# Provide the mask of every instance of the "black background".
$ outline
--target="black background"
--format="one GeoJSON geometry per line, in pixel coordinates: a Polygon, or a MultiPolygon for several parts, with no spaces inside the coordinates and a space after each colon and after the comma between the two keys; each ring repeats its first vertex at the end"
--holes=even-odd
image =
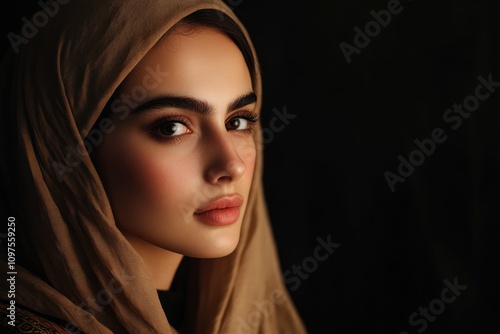
{"type": "MultiPolygon", "coordinates": [[[[355,46],[356,26],[364,31],[367,23],[375,20],[370,11],[386,10],[390,1],[355,1],[341,0],[308,2],[227,0],[250,32],[261,62],[264,86],[262,126],[271,130],[271,124],[284,126],[268,133],[264,143],[266,195],[284,274],[300,265],[304,276],[288,273],[287,286],[310,333],[420,333],[494,333],[500,319],[499,231],[500,177],[500,86],[454,130],[443,118],[446,110],[474,95],[481,76],[500,83],[500,7],[496,1],[401,1],[398,14],[392,14],[390,22],[372,34],[370,41],[347,61],[339,45],[343,42],[355,46]],[[418,148],[414,140],[427,141],[435,128],[442,128],[447,138],[403,181],[396,183],[393,193],[383,175],[388,171],[397,174],[401,156],[406,159],[418,148]],[[456,299],[445,306],[426,326],[410,324],[409,317],[421,307],[438,306],[446,280],[466,287],[456,299]],[[324,261],[313,261],[318,238],[328,239],[341,245],[324,261]],[[272,120],[285,109],[291,116],[286,125],[272,120]]],[[[3,10],[4,35],[37,7],[18,2],[18,7],[3,10]]],[[[2,42],[8,47],[6,36],[2,42]]],[[[426,319],[419,315],[414,320],[426,319]]]]}

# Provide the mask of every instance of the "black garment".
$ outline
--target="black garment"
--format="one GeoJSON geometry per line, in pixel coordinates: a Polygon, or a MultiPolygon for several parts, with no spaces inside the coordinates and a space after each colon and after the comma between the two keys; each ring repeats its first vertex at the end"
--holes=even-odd
{"type": "Polygon", "coordinates": [[[166,290],[168,291],[157,290],[160,301],[163,309],[171,326],[178,330],[180,328],[183,321],[184,312],[185,300],[184,294],[180,291],[175,291],[166,290]]]}

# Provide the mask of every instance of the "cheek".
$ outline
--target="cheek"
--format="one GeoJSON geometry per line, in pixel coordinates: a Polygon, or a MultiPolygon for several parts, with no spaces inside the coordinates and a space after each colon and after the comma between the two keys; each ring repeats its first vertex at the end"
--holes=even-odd
{"type": "Polygon", "coordinates": [[[132,188],[136,194],[150,201],[154,199],[176,193],[182,180],[184,180],[189,171],[183,168],[181,164],[175,163],[169,163],[168,159],[158,154],[153,155],[143,150],[133,150],[121,158],[118,165],[120,168],[120,179],[125,180],[124,186],[128,188],[132,188]]]}
{"type": "Polygon", "coordinates": [[[249,187],[251,182],[252,182],[256,159],[257,153],[255,143],[253,139],[249,139],[238,144],[237,148],[238,150],[238,154],[245,164],[246,168],[245,174],[243,177],[245,185],[249,187]]]}
{"type": "Polygon", "coordinates": [[[136,143],[131,142],[114,145],[115,149],[110,152],[106,158],[107,164],[105,169],[105,175],[111,200],[116,214],[120,221],[135,219],[139,216],[145,217],[168,212],[176,209],[189,197],[188,190],[193,188],[191,182],[197,182],[196,175],[201,174],[196,166],[200,163],[192,156],[180,156],[175,154],[175,150],[167,150],[160,145],[140,145],[137,140],[136,143]]]}

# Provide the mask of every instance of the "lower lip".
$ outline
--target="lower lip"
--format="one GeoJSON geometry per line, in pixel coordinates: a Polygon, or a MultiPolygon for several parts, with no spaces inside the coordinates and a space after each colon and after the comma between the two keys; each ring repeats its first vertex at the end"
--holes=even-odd
{"type": "Polygon", "coordinates": [[[238,220],[240,212],[239,207],[229,207],[231,208],[209,210],[199,213],[194,214],[200,221],[206,224],[214,226],[221,226],[230,225],[234,223],[238,220]]]}

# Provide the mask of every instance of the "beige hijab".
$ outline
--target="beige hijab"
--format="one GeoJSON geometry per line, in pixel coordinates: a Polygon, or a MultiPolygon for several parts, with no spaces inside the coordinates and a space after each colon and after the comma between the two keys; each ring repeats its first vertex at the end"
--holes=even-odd
{"type": "MultiPolygon", "coordinates": [[[[64,173],[62,183],[54,168],[54,162],[64,162],[71,149],[84,151],[84,139],[117,86],[156,42],[182,17],[202,8],[216,8],[226,13],[241,25],[240,21],[222,1],[210,0],[73,0],[52,2],[59,5],[58,12],[27,41],[19,44],[17,52],[11,49],[2,63],[0,112],[3,195],[5,214],[16,218],[16,246],[18,254],[15,303],[67,322],[67,328],[77,328],[86,333],[176,333],[166,318],[151,280],[140,257],[117,229],[106,194],[90,158],[85,155],[64,173]]],[[[190,277],[186,282],[189,295],[186,312],[186,333],[306,333],[305,328],[283,283],[262,187],[262,150],[260,150],[239,246],[230,256],[217,259],[187,259],[190,277]]],[[[259,70],[256,62],[257,77],[254,88],[260,104],[262,91],[259,70]]],[[[5,280],[1,279],[2,298],[7,298],[5,280]]],[[[260,128],[256,133],[256,141],[262,144],[260,128]]]]}

